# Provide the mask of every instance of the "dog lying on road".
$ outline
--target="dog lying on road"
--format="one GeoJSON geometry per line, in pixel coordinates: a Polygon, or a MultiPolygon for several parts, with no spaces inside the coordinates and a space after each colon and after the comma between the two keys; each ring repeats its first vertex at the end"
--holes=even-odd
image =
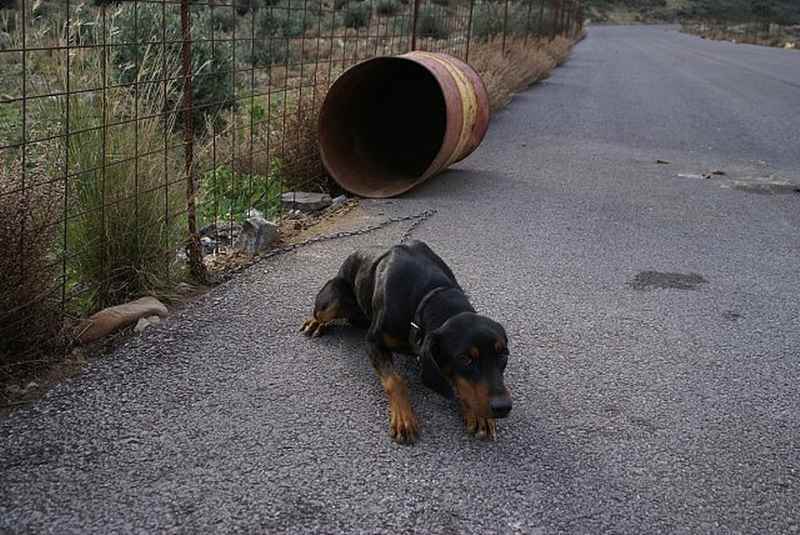
{"type": "Polygon", "coordinates": [[[418,425],[409,400],[407,384],[393,367],[393,352],[417,355],[421,359],[423,383],[447,398],[457,397],[461,405],[467,431],[480,438],[494,439],[496,435],[495,419],[507,417],[512,407],[510,395],[504,384],[503,377],[508,355],[508,341],[503,326],[475,312],[449,267],[424,242],[413,241],[388,248],[359,250],[349,256],[340,268],[337,275],[323,286],[317,295],[312,318],[306,321],[301,330],[309,336],[319,336],[331,321],[346,318],[352,325],[368,327],[366,339],[369,358],[381,381],[389,400],[391,438],[400,443],[414,443],[418,432],[418,425]]]}

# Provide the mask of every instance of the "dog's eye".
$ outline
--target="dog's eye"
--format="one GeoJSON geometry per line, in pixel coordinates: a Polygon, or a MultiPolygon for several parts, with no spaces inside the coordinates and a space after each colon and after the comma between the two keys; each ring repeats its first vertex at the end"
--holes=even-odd
{"type": "Polygon", "coordinates": [[[458,356],[459,361],[464,367],[468,367],[472,365],[473,361],[472,357],[468,354],[465,353],[458,356]]]}

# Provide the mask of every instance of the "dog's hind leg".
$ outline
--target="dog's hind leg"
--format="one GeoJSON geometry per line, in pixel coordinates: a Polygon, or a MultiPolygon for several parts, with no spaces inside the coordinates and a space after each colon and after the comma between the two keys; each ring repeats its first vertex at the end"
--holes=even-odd
{"type": "Polygon", "coordinates": [[[393,440],[401,444],[412,444],[416,439],[418,431],[417,422],[409,400],[407,383],[394,368],[392,352],[388,348],[380,335],[371,329],[367,337],[367,343],[370,360],[380,379],[389,401],[390,423],[389,433],[393,440]]]}

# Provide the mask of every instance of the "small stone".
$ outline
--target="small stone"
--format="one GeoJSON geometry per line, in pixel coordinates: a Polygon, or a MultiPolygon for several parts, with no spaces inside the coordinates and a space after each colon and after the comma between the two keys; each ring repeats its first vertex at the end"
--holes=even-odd
{"type": "Polygon", "coordinates": [[[13,47],[13,39],[9,33],[0,31],[0,50],[5,50],[13,47]]]}
{"type": "Polygon", "coordinates": [[[205,255],[213,253],[217,247],[217,242],[211,238],[207,236],[203,236],[200,240],[203,254],[205,255]]]}
{"type": "Polygon", "coordinates": [[[340,195],[332,199],[331,206],[333,208],[337,208],[342,205],[346,203],[348,199],[345,195],[340,195]]]}
{"type": "Polygon", "coordinates": [[[690,174],[678,174],[677,176],[681,178],[698,179],[704,179],[705,177],[704,175],[690,174]]]}
{"type": "Polygon", "coordinates": [[[284,208],[297,209],[305,213],[313,212],[328,207],[332,201],[330,195],[321,193],[305,192],[288,192],[281,195],[284,208]]]}
{"type": "Polygon", "coordinates": [[[248,210],[247,216],[248,218],[253,217],[259,217],[263,219],[265,217],[263,213],[259,210],[254,208],[252,208],[248,210]]]}
{"type": "Polygon", "coordinates": [[[261,217],[251,217],[246,220],[238,237],[236,243],[236,249],[251,255],[255,255],[266,249],[278,236],[278,225],[268,221],[261,217]]]}
{"type": "Polygon", "coordinates": [[[670,164],[670,162],[666,160],[661,159],[657,159],[656,162],[656,164],[666,165],[670,164]]]}
{"type": "Polygon", "coordinates": [[[83,344],[90,343],[131,324],[142,318],[154,316],[166,317],[168,313],[167,308],[157,299],[153,297],[144,297],[129,303],[104,309],[79,323],[76,334],[79,342],[83,344]]]}
{"type": "Polygon", "coordinates": [[[201,236],[208,236],[213,235],[217,233],[217,226],[214,222],[210,224],[205,226],[200,229],[199,228],[198,234],[201,236]]]}
{"type": "Polygon", "coordinates": [[[136,325],[134,329],[135,332],[140,334],[144,332],[148,328],[152,326],[160,323],[161,319],[159,316],[155,315],[144,318],[140,318],[136,325]]]}
{"type": "Polygon", "coordinates": [[[289,210],[287,213],[287,218],[290,219],[299,219],[303,217],[303,213],[299,210],[289,210]]]}
{"type": "Polygon", "coordinates": [[[714,170],[709,174],[717,176],[725,176],[726,174],[726,172],[721,170],[714,170]]]}

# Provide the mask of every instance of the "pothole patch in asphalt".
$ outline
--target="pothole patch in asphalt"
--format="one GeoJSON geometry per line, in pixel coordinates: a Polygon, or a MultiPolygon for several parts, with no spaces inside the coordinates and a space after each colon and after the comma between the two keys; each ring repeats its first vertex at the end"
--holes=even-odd
{"type": "Polygon", "coordinates": [[[788,194],[800,194],[800,185],[783,182],[770,182],[766,181],[762,182],[734,181],[732,187],[733,189],[747,193],[751,193],[765,195],[788,194]]]}
{"type": "Polygon", "coordinates": [[[762,176],[741,176],[735,179],[729,178],[729,174],[726,171],[718,170],[698,174],[694,173],[680,173],[676,175],[679,179],[702,180],[707,180],[716,179],[721,188],[730,189],[743,192],[764,195],[796,194],[800,194],[800,183],[795,183],[778,175],[762,176]]]}
{"type": "Polygon", "coordinates": [[[726,320],[734,322],[737,321],[743,317],[740,313],[731,310],[727,310],[722,313],[722,318],[726,320]]]}
{"type": "Polygon", "coordinates": [[[649,271],[643,271],[638,273],[628,284],[635,290],[644,291],[655,289],[667,289],[696,290],[702,285],[708,283],[706,279],[700,275],[695,273],[680,273],[649,271]]]}

